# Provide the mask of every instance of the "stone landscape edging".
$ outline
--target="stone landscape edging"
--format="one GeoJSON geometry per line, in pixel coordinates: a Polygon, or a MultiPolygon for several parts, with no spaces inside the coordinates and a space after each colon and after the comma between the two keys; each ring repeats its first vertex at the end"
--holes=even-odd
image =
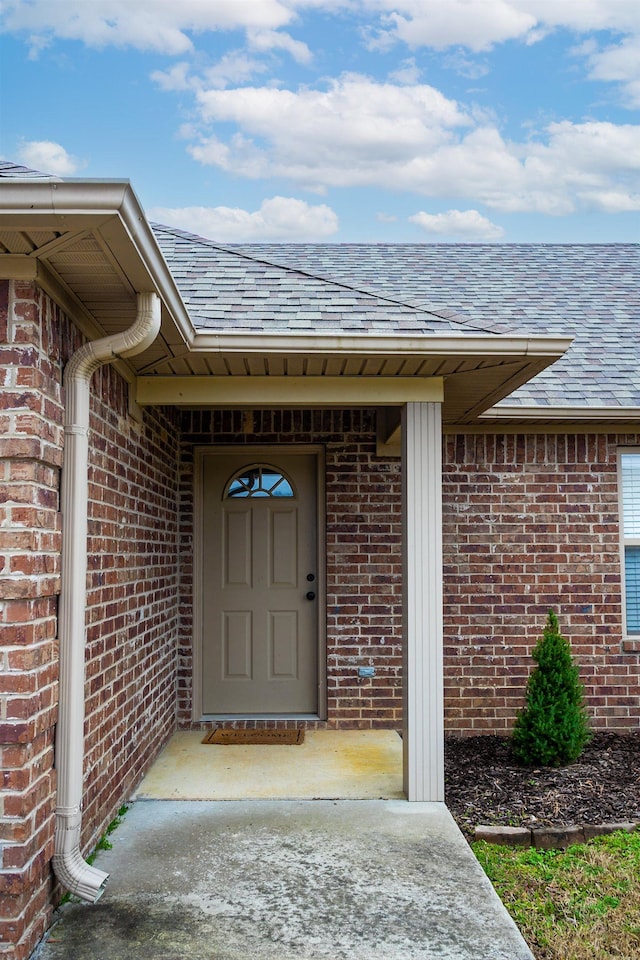
{"type": "Polygon", "coordinates": [[[640,829],[640,821],[629,822],[556,826],[519,827],[495,825],[477,825],[474,832],[474,839],[498,845],[513,847],[530,846],[540,849],[564,849],[570,845],[583,843],[596,837],[619,831],[631,832],[640,829]]]}

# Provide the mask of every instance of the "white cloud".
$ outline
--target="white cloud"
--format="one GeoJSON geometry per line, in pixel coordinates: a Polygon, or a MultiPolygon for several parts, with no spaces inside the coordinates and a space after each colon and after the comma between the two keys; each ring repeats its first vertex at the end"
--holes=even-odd
{"type": "Polygon", "coordinates": [[[182,0],[173,3],[168,0],[50,0],[4,0],[4,30],[29,33],[35,54],[52,37],[75,39],[94,47],[112,45],[159,51],[171,55],[183,55],[193,48],[193,37],[205,32],[245,29],[265,48],[284,48],[303,63],[309,52],[303,43],[278,32],[302,17],[307,10],[316,8],[327,14],[345,11],[368,19],[368,29],[378,33],[378,45],[400,40],[411,47],[426,46],[441,49],[457,45],[478,51],[509,40],[536,42],[553,29],[566,28],[583,34],[600,29],[632,34],[640,32],[640,14],[637,0],[428,0],[328,0],[182,0]]]}
{"type": "Polygon", "coordinates": [[[423,71],[418,67],[414,58],[410,58],[403,61],[399,67],[389,74],[389,80],[404,85],[411,85],[419,83],[423,71]]]}
{"type": "Polygon", "coordinates": [[[150,218],[221,242],[241,242],[257,240],[317,241],[335,234],[339,227],[338,217],[329,206],[322,204],[314,206],[298,199],[277,196],[263,201],[259,210],[250,212],[240,208],[216,207],[155,208],[149,211],[150,218]]]}
{"type": "Polygon", "coordinates": [[[183,55],[194,47],[191,35],[209,31],[244,29],[259,31],[274,31],[290,22],[295,15],[292,5],[282,0],[209,0],[180,0],[176,3],[159,0],[95,0],[4,0],[4,29],[15,32],[28,31],[36,47],[52,36],[79,40],[91,47],[116,46],[157,51],[171,55],[183,55]]]}
{"type": "Polygon", "coordinates": [[[153,71],[150,76],[153,81],[157,83],[160,88],[165,91],[184,91],[198,85],[190,75],[190,67],[188,63],[183,61],[175,64],[166,71],[153,71]]]}
{"type": "Polygon", "coordinates": [[[68,177],[76,173],[81,166],[80,162],[66,151],[64,147],[57,143],[50,141],[25,141],[18,147],[18,158],[26,166],[34,169],[42,173],[63,177],[68,177]]]}
{"type": "Polygon", "coordinates": [[[163,91],[175,91],[196,90],[208,87],[223,89],[230,84],[237,84],[246,82],[255,76],[266,72],[268,68],[266,63],[254,59],[241,50],[234,50],[226,53],[213,65],[204,69],[200,75],[192,73],[189,62],[180,61],[165,71],[156,70],[151,73],[151,78],[163,91]]]}
{"type": "Polygon", "coordinates": [[[474,209],[462,211],[452,209],[440,214],[429,214],[422,211],[408,218],[410,222],[415,223],[431,234],[454,238],[491,241],[499,240],[504,234],[504,230],[499,226],[493,223],[474,209]]]}
{"type": "Polygon", "coordinates": [[[490,68],[488,64],[485,60],[475,60],[465,55],[462,50],[457,50],[444,58],[444,63],[446,67],[455,71],[460,75],[469,79],[478,79],[486,75],[490,72],[490,68]]]}
{"type": "Polygon", "coordinates": [[[617,207],[635,209],[640,185],[640,126],[600,122],[551,124],[540,134],[523,143],[505,141],[491,119],[466,115],[459,105],[428,85],[410,87],[375,82],[363,76],[346,75],[323,91],[301,88],[298,92],[262,87],[197,91],[198,104],[204,125],[198,141],[189,148],[196,160],[248,178],[281,177],[319,192],[329,187],[375,186],[415,192],[438,198],[469,198],[494,209],[563,215],[580,208],[601,208],[615,195],[617,207]],[[236,131],[226,139],[207,130],[218,122],[235,125],[236,131]]]}
{"type": "Polygon", "coordinates": [[[549,32],[557,28],[564,28],[583,33],[598,30],[611,30],[625,32],[640,32],[640,12],[637,0],[471,0],[401,0],[368,0],[367,5],[373,10],[382,10],[381,25],[377,43],[385,44],[394,39],[402,41],[412,48],[424,46],[440,49],[459,45],[474,51],[488,50],[496,44],[510,40],[519,40],[529,43],[538,42],[549,32]]]}
{"type": "Polygon", "coordinates": [[[524,36],[536,26],[536,19],[532,14],[507,0],[483,0],[479,2],[469,3],[464,0],[433,0],[428,4],[415,0],[400,0],[399,4],[388,4],[393,9],[383,20],[383,33],[402,41],[412,48],[424,46],[440,49],[455,45],[461,45],[475,51],[487,50],[496,43],[524,36]]]}
{"type": "Polygon", "coordinates": [[[347,75],[323,90],[304,88],[296,92],[265,87],[199,91],[196,97],[204,124],[235,123],[240,129],[227,143],[206,132],[190,150],[197,160],[249,177],[285,176],[316,190],[335,185],[393,183],[387,179],[406,161],[431,152],[449,138],[451,129],[471,123],[455,102],[448,99],[432,87],[424,85],[409,87],[376,82],[360,75],[347,75]]]}
{"type": "Polygon", "coordinates": [[[621,125],[595,121],[579,124],[563,121],[548,125],[549,138],[547,144],[537,143],[530,145],[524,164],[525,176],[538,191],[545,190],[549,196],[555,192],[560,199],[563,193],[574,209],[578,206],[615,212],[622,210],[640,210],[640,125],[621,125]],[[559,189],[553,190],[554,182],[558,184],[559,189]]]}
{"type": "Polygon", "coordinates": [[[624,98],[628,106],[632,108],[640,107],[640,33],[636,36],[628,37],[618,44],[607,47],[602,50],[592,49],[588,51],[589,76],[593,79],[621,83],[624,98]]]}
{"type": "MultiPolygon", "coordinates": [[[[326,14],[349,13],[358,18],[373,48],[386,49],[399,41],[410,48],[427,47],[441,50],[456,47],[475,52],[490,50],[494,45],[510,41],[536,43],[557,28],[585,35],[607,30],[622,36],[620,42],[593,54],[588,60],[592,78],[622,84],[624,97],[630,107],[640,104],[639,46],[640,42],[640,3],[636,0],[428,0],[317,0],[183,0],[173,3],[168,0],[52,0],[4,0],[2,30],[27,35],[33,59],[56,38],[77,40],[91,47],[116,46],[155,51],[172,56],[195,56],[198,37],[206,33],[244,29],[249,49],[261,54],[282,50],[303,65],[313,60],[309,46],[284,29],[297,24],[304,26],[304,13],[315,8],[326,14]]],[[[451,64],[464,76],[475,78],[486,72],[486,66],[459,54],[451,64]]],[[[215,87],[246,81],[260,71],[248,67],[248,60],[242,73],[223,74],[220,82],[208,81],[215,87]]],[[[405,83],[417,82],[418,74],[407,65],[391,79],[405,83]]]]}
{"type": "Polygon", "coordinates": [[[306,43],[294,39],[286,32],[271,30],[248,30],[248,45],[260,53],[278,49],[286,50],[298,63],[307,64],[312,60],[312,54],[306,43]]]}

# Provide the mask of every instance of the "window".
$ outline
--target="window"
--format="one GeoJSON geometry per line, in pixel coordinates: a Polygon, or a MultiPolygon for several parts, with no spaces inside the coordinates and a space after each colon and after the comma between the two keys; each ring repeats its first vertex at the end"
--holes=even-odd
{"type": "Polygon", "coordinates": [[[626,631],[628,635],[640,635],[640,450],[635,451],[624,451],[620,453],[620,468],[622,511],[622,533],[626,620],[626,631]]]}
{"type": "Polygon", "coordinates": [[[291,482],[277,469],[268,465],[256,465],[249,467],[245,467],[230,480],[226,487],[224,497],[229,498],[291,498],[295,496],[291,482]]]}

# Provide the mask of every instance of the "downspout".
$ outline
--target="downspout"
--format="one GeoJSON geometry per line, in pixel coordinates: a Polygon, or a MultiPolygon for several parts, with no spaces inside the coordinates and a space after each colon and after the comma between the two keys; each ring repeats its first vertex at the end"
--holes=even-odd
{"type": "Polygon", "coordinates": [[[85,863],[80,851],[80,837],[82,816],[85,696],[85,626],[88,516],[88,443],[91,376],[98,368],[117,359],[134,356],[151,345],[159,332],[161,315],[159,297],[154,293],[139,293],[136,320],[127,330],[85,344],[75,352],[65,367],[64,382],[66,396],[64,430],[65,438],[61,494],[61,506],[63,527],[59,621],[60,658],[59,709],[56,737],[57,801],[55,815],[55,840],[53,866],[56,876],[66,889],[86,901],[96,902],[103,890],[109,875],[85,863]]]}

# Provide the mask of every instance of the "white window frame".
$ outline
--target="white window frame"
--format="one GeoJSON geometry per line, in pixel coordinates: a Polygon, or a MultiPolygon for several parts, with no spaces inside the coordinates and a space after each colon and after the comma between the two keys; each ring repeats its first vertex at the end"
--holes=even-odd
{"type": "Polygon", "coordinates": [[[617,450],[618,472],[619,505],[620,543],[623,622],[624,636],[636,639],[640,636],[640,631],[630,632],[628,628],[626,576],[626,547],[640,547],[640,534],[631,535],[625,531],[624,516],[624,496],[622,466],[622,457],[626,455],[632,455],[637,457],[640,464],[640,447],[622,447],[617,450]]]}

